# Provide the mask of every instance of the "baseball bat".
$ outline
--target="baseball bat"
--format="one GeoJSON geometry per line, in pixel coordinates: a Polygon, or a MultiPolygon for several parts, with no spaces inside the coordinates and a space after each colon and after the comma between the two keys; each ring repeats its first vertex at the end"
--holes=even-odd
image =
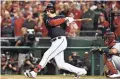
{"type": "Polygon", "coordinates": [[[85,18],[83,19],[76,19],[73,21],[84,21],[89,20],[87,21],[92,21],[92,19],[90,18],[85,18]]]}

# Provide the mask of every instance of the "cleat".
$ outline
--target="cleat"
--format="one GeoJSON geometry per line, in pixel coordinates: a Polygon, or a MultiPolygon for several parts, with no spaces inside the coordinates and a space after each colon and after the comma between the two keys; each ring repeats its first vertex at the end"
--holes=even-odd
{"type": "Polygon", "coordinates": [[[39,65],[36,65],[34,69],[30,72],[29,73],[30,77],[34,78],[38,75],[36,74],[43,68],[39,65]]]}
{"type": "Polygon", "coordinates": [[[30,72],[30,70],[27,70],[23,73],[25,77],[31,77],[30,72]]]}
{"type": "Polygon", "coordinates": [[[74,79],[80,79],[80,75],[75,74],[75,75],[74,79]]]}
{"type": "Polygon", "coordinates": [[[82,72],[78,72],[77,76],[78,75],[83,75],[83,76],[87,74],[87,72],[84,68],[82,72]]]}
{"type": "Polygon", "coordinates": [[[28,70],[25,71],[24,74],[25,77],[35,78],[37,75],[37,73],[43,68],[39,65],[36,65],[34,69],[32,71],[28,70]]]}
{"type": "Polygon", "coordinates": [[[77,75],[76,73],[74,79],[80,79],[80,76],[83,76],[87,74],[87,72],[84,68],[82,72],[78,72],[77,75]]]}
{"type": "Polygon", "coordinates": [[[36,72],[32,71],[31,70],[30,75],[32,78],[36,78],[37,74],[36,72]]]}
{"type": "Polygon", "coordinates": [[[110,75],[107,77],[114,78],[120,78],[120,73],[116,74],[110,75]]]}

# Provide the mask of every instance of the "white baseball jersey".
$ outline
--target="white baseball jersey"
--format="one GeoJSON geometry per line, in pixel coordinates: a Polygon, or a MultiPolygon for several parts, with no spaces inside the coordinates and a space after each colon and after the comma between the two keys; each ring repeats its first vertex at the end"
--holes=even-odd
{"type": "Polygon", "coordinates": [[[120,52],[120,43],[116,43],[112,48],[116,48],[118,51],[119,54],[120,52]]]}

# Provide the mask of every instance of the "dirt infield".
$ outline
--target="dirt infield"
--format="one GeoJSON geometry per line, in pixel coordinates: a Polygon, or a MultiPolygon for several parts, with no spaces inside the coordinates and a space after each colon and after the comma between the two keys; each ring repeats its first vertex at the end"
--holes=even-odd
{"type": "MultiPolygon", "coordinates": [[[[35,79],[74,79],[72,75],[69,75],[69,76],[63,76],[63,75],[54,75],[54,76],[53,75],[40,75],[36,77],[35,79]]],[[[1,75],[1,79],[33,79],[33,78],[26,78],[26,77],[24,77],[23,75],[1,75]]],[[[110,78],[107,78],[103,76],[83,76],[83,77],[81,77],[80,79],[110,79],[110,78]]],[[[118,78],[112,78],[112,79],[118,79],[118,78]]],[[[119,79],[120,79],[120,78],[119,79]]]]}

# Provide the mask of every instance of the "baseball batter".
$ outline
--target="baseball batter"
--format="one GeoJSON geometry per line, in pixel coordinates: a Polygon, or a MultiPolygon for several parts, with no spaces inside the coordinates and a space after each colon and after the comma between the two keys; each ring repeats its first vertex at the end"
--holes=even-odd
{"type": "Polygon", "coordinates": [[[51,38],[51,45],[49,49],[45,52],[41,61],[34,69],[35,70],[29,71],[28,70],[25,74],[26,76],[35,78],[37,74],[37,72],[38,72],[45,67],[48,62],[53,58],[54,58],[58,67],[58,68],[66,70],[74,73],[78,75],[78,76],[87,74],[87,71],[83,68],[79,68],[65,62],[64,57],[64,51],[67,47],[67,42],[65,32],[61,27],[62,24],[68,21],[69,23],[74,21],[74,19],[70,17],[66,17],[58,15],[56,15],[55,11],[55,7],[54,9],[53,5],[49,4],[46,9],[46,15],[47,15],[45,20],[44,21],[46,26],[48,30],[48,33],[51,38]]]}

